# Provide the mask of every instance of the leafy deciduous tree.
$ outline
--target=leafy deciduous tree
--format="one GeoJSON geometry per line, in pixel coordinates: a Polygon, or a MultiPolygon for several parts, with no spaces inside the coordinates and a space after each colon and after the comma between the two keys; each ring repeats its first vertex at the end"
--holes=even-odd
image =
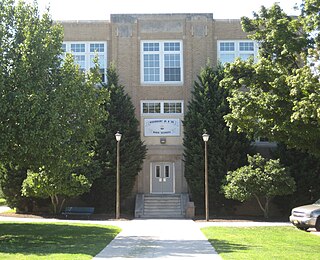
{"type": "Polygon", "coordinates": [[[61,212],[66,197],[75,197],[82,194],[90,189],[91,183],[86,176],[73,173],[61,173],[61,174],[46,172],[45,170],[41,170],[37,173],[28,171],[27,176],[22,185],[22,194],[26,196],[36,197],[41,198],[50,198],[51,202],[53,206],[53,213],[57,214],[57,213],[61,212]]]}
{"type": "MultiPolygon", "coordinates": [[[[96,66],[91,73],[84,75],[74,63],[72,56],[68,54],[63,64],[61,59],[63,34],[61,26],[54,24],[47,12],[40,17],[36,3],[31,6],[21,1],[17,4],[12,0],[5,0],[0,3],[0,140],[0,161],[7,169],[7,175],[10,179],[10,169],[16,169],[25,177],[27,170],[38,172],[44,167],[50,175],[72,174],[75,169],[87,164],[90,160],[91,154],[91,144],[95,139],[95,135],[105,114],[100,104],[105,100],[103,93],[95,85],[100,81],[99,70],[96,66]]],[[[20,193],[21,186],[16,192],[20,193]]]]}
{"type": "Polygon", "coordinates": [[[293,178],[288,173],[287,169],[281,166],[279,159],[277,160],[266,160],[259,154],[252,156],[248,156],[249,165],[241,167],[233,171],[229,171],[226,177],[225,183],[222,187],[223,192],[227,198],[241,201],[242,202],[250,199],[255,198],[264,214],[265,219],[269,217],[269,205],[271,200],[276,196],[291,194],[295,189],[295,183],[293,178]]]}
{"type": "Polygon", "coordinates": [[[258,62],[237,60],[236,62],[226,65],[226,77],[221,84],[230,90],[231,95],[228,99],[232,111],[224,117],[231,128],[250,135],[265,136],[271,140],[283,142],[288,146],[304,150],[320,157],[320,84],[317,63],[313,62],[319,59],[320,38],[319,29],[319,1],[304,0],[300,17],[288,17],[277,4],[268,9],[262,7],[259,13],[255,13],[254,19],[242,18],[243,30],[249,33],[249,38],[258,42],[260,46],[259,51],[260,58],[258,62]],[[247,91],[242,91],[244,86],[247,91]]]}

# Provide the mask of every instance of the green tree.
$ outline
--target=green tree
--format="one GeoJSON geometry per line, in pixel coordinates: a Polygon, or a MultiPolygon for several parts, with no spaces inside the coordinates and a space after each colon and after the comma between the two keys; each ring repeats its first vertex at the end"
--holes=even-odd
{"type": "Polygon", "coordinates": [[[115,134],[118,130],[122,135],[120,146],[120,198],[122,202],[129,196],[130,196],[138,174],[142,167],[143,160],[146,154],[146,147],[141,140],[139,129],[139,123],[135,116],[135,109],[128,94],[126,94],[123,86],[119,84],[119,81],[115,66],[111,64],[107,71],[108,84],[103,86],[109,95],[109,101],[103,106],[108,114],[108,119],[103,122],[103,130],[99,135],[97,139],[97,146],[95,152],[95,163],[100,166],[101,176],[94,181],[90,193],[87,197],[94,204],[102,211],[106,212],[115,210],[116,176],[116,144],[115,134]]]}
{"type": "Polygon", "coordinates": [[[296,191],[291,195],[287,196],[285,200],[279,198],[275,202],[280,205],[283,210],[287,213],[295,206],[300,205],[308,204],[312,203],[318,199],[320,192],[320,160],[316,157],[307,153],[304,153],[296,149],[288,149],[284,144],[279,144],[277,150],[275,154],[280,161],[288,170],[291,176],[295,179],[296,185],[296,191]]]}
{"type": "Polygon", "coordinates": [[[267,160],[259,154],[252,156],[248,156],[249,165],[241,167],[233,171],[229,171],[226,177],[225,183],[222,187],[223,192],[227,198],[241,201],[242,202],[250,199],[255,198],[264,214],[265,219],[269,217],[269,206],[270,202],[274,197],[293,193],[295,189],[295,181],[288,173],[287,169],[281,165],[279,160],[267,160]]]}
{"type": "Polygon", "coordinates": [[[27,176],[22,185],[22,195],[29,197],[50,198],[53,206],[53,211],[55,214],[61,211],[63,205],[66,197],[74,197],[88,191],[92,183],[90,178],[98,176],[92,174],[86,167],[92,159],[94,153],[92,144],[99,129],[100,119],[103,115],[99,106],[98,100],[103,98],[96,95],[100,94],[94,85],[100,81],[99,70],[97,66],[92,70],[92,73],[83,74],[75,64],[72,56],[68,54],[65,60],[61,67],[59,78],[59,87],[55,92],[54,98],[48,105],[55,113],[56,118],[52,118],[52,122],[48,126],[55,137],[59,137],[59,144],[51,147],[52,151],[51,155],[38,170],[28,170],[27,176]],[[63,128],[66,132],[60,133],[63,128]]]}
{"type": "Polygon", "coordinates": [[[0,165],[0,184],[3,192],[3,196],[6,200],[8,206],[12,208],[16,208],[16,212],[28,212],[32,211],[34,203],[33,199],[22,196],[21,192],[20,192],[23,182],[26,177],[26,171],[13,166],[7,165],[8,166],[0,165]]]}
{"type": "Polygon", "coordinates": [[[259,42],[259,60],[256,64],[252,61],[238,61],[226,65],[226,77],[221,84],[230,90],[231,95],[228,99],[231,111],[225,118],[229,126],[239,132],[243,132],[253,136],[264,136],[274,141],[282,142],[291,147],[306,151],[320,157],[320,83],[319,78],[320,74],[315,72],[320,69],[315,61],[319,59],[320,38],[319,29],[319,1],[305,0],[303,3],[300,17],[288,17],[276,3],[269,9],[262,7],[259,13],[254,13],[254,20],[244,17],[241,21],[244,31],[249,33],[249,38],[259,42]],[[244,86],[247,91],[242,91],[244,86]]]}
{"type": "MultiPolygon", "coordinates": [[[[75,168],[79,168],[89,162],[92,156],[92,143],[98,130],[105,113],[101,106],[105,99],[103,92],[95,85],[100,81],[99,70],[97,66],[89,73],[85,74],[79,71],[79,67],[75,65],[72,56],[68,54],[63,63],[61,58],[63,33],[61,26],[54,24],[48,13],[40,16],[36,4],[30,5],[20,1],[16,6],[13,0],[5,0],[0,3],[0,126],[0,160],[7,169],[9,175],[11,169],[16,169],[25,177],[28,170],[32,172],[40,172],[43,166],[50,175],[72,174],[75,168]]],[[[20,189],[15,192],[20,193],[20,189]]]]}
{"type": "Polygon", "coordinates": [[[194,89],[192,93],[192,98],[188,105],[188,109],[184,119],[184,140],[185,176],[192,194],[192,198],[198,209],[204,209],[204,143],[202,139],[202,135],[205,128],[210,137],[208,143],[208,165],[209,187],[209,202],[212,207],[217,213],[225,201],[224,197],[219,193],[222,179],[224,178],[228,170],[232,170],[246,163],[246,155],[249,151],[251,145],[244,135],[238,134],[234,131],[229,131],[223,118],[229,111],[228,104],[226,100],[228,94],[227,90],[220,87],[219,84],[224,77],[223,68],[219,67],[215,69],[208,65],[201,70],[198,80],[194,82],[194,89]]]}
{"type": "Polygon", "coordinates": [[[61,52],[61,48],[62,32],[60,26],[53,26],[52,22],[47,14],[40,18],[38,16],[38,11],[36,6],[27,5],[23,2],[19,2],[15,7],[13,0],[5,0],[0,2],[0,54],[0,87],[1,91],[0,102],[0,130],[1,134],[0,139],[1,147],[0,156],[2,162],[10,161],[25,167],[31,162],[39,167],[46,153],[42,153],[41,149],[48,138],[48,130],[46,126],[48,119],[48,113],[45,112],[49,94],[53,83],[52,79],[58,71],[59,65],[59,56],[61,52]]]}
{"type": "Polygon", "coordinates": [[[36,173],[34,172],[28,171],[26,179],[22,182],[22,194],[26,196],[40,198],[50,198],[53,208],[53,213],[56,214],[61,212],[63,206],[65,201],[66,197],[75,197],[89,191],[91,184],[90,180],[85,176],[81,174],[71,173],[53,173],[47,172],[43,169],[40,169],[40,171],[36,173]]]}

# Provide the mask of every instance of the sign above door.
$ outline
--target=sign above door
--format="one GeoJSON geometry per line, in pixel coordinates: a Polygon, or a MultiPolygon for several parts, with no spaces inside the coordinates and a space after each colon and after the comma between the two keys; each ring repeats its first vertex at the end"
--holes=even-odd
{"type": "Polygon", "coordinates": [[[180,136],[180,119],[144,119],[144,135],[147,136],[180,136]]]}

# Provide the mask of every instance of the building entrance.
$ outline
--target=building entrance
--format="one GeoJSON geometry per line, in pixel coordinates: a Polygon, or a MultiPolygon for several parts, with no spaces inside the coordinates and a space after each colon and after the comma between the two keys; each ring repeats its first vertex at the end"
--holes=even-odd
{"type": "Polygon", "coordinates": [[[150,189],[152,194],[174,194],[175,192],[175,174],[174,163],[166,162],[155,162],[150,164],[150,168],[151,170],[150,172],[151,176],[150,181],[151,179],[151,185],[150,189]]]}

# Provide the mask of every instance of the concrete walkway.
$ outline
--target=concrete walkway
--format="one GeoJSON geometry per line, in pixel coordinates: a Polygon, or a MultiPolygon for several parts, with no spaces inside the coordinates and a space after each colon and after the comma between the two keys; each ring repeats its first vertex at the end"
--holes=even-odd
{"type": "Polygon", "coordinates": [[[0,206],[0,213],[5,212],[10,210],[10,207],[4,206],[0,206]]]}
{"type": "MultiPolygon", "coordinates": [[[[76,222],[119,226],[122,230],[118,236],[97,255],[93,258],[94,260],[113,259],[129,259],[133,260],[160,259],[199,259],[203,260],[210,259],[221,259],[214,249],[200,230],[200,228],[211,226],[235,226],[239,227],[258,226],[293,226],[288,222],[255,222],[251,221],[245,222],[242,221],[238,222],[195,222],[191,220],[176,220],[154,219],[123,221],[74,220],[54,219],[28,218],[4,217],[0,217],[0,221],[27,222],[65,222],[76,223],[76,222]]],[[[0,207],[0,212],[8,210],[8,207],[0,207]]],[[[311,229],[311,233],[320,234],[320,232],[316,232],[311,229]]]]}
{"type": "Polygon", "coordinates": [[[204,260],[209,259],[222,259],[216,252],[200,230],[196,223],[191,220],[161,220],[154,219],[152,220],[132,220],[123,230],[110,244],[95,257],[94,260],[111,259],[157,259],[198,259],[204,260]]]}
{"type": "MultiPolygon", "coordinates": [[[[145,260],[150,259],[199,259],[203,260],[210,259],[221,259],[214,249],[200,230],[199,226],[193,220],[166,220],[162,219],[121,221],[107,221],[85,220],[44,219],[40,218],[27,218],[5,217],[0,217],[0,221],[25,222],[76,222],[98,224],[119,226],[122,230],[114,240],[93,259],[97,260],[108,259],[128,259],[132,260],[141,259],[145,260]]],[[[7,207],[0,207],[0,212],[7,211],[7,207]]]]}

